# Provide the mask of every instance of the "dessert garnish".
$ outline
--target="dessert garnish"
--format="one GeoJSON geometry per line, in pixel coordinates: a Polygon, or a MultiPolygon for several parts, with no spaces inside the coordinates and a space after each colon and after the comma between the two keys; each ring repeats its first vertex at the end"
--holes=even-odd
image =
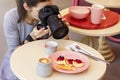
{"type": "Polygon", "coordinates": [[[57,59],[57,61],[63,61],[64,60],[64,56],[59,56],[57,59]]]}
{"type": "Polygon", "coordinates": [[[65,63],[67,63],[65,65],[73,66],[73,59],[65,59],[65,63]]]}

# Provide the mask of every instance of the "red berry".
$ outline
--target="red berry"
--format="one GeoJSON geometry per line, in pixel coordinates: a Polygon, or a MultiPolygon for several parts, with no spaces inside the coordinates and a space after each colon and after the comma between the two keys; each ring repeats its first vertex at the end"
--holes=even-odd
{"type": "Polygon", "coordinates": [[[82,63],[82,61],[78,59],[73,60],[78,63],[82,63]]]}
{"type": "Polygon", "coordinates": [[[67,59],[67,60],[69,64],[73,64],[73,59],[67,59]]]}
{"type": "Polygon", "coordinates": [[[59,56],[57,59],[57,61],[63,61],[64,60],[64,56],[59,56]]]}

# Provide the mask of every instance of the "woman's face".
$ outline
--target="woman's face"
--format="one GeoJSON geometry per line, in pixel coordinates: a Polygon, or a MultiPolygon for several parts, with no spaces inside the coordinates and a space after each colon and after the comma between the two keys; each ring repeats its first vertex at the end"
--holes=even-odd
{"type": "Polygon", "coordinates": [[[52,5],[52,0],[44,2],[40,2],[34,7],[30,8],[30,12],[28,12],[28,15],[32,18],[38,20],[39,20],[38,14],[39,10],[48,5],[52,5]]]}

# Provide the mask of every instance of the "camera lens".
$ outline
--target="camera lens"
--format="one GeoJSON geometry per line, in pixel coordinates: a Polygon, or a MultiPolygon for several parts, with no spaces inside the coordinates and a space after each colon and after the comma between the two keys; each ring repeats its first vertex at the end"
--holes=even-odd
{"type": "Polygon", "coordinates": [[[57,39],[59,39],[65,37],[68,33],[68,29],[67,25],[62,22],[61,19],[59,19],[57,15],[51,15],[51,17],[50,15],[47,21],[47,22],[50,27],[50,29],[54,38],[57,39]]]}
{"type": "Polygon", "coordinates": [[[53,37],[57,39],[60,39],[64,37],[68,34],[68,29],[63,27],[61,28],[60,28],[54,32],[53,37]]]}

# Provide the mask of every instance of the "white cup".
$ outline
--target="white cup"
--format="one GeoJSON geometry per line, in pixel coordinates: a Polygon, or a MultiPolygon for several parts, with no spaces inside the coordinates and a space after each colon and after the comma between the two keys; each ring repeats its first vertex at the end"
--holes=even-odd
{"type": "Polygon", "coordinates": [[[42,77],[47,77],[51,76],[53,70],[51,64],[50,59],[46,58],[40,58],[38,62],[37,69],[37,74],[42,77]]]}
{"type": "Polygon", "coordinates": [[[104,6],[99,4],[93,4],[91,10],[91,23],[96,24],[100,24],[101,20],[102,20],[103,14],[104,6]]]}
{"type": "Polygon", "coordinates": [[[49,55],[52,53],[56,52],[57,50],[58,43],[54,41],[49,41],[45,43],[46,53],[49,55]]]}

